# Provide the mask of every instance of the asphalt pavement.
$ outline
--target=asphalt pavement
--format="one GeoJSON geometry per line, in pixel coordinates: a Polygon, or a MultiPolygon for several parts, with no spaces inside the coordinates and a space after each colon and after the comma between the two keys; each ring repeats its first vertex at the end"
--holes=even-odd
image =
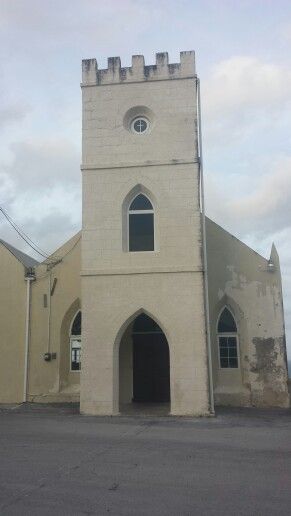
{"type": "Polygon", "coordinates": [[[291,410],[220,409],[214,418],[138,417],[92,417],[80,416],[76,405],[29,405],[0,407],[0,516],[13,515],[43,516],[50,515],[129,515],[136,516],[233,515],[291,515],[291,410]]]}

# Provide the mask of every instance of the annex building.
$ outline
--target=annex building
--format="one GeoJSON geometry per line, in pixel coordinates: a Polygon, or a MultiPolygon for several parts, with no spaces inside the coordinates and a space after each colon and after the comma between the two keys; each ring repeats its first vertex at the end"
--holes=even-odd
{"type": "Polygon", "coordinates": [[[85,414],[115,414],[142,406],[153,407],[160,403],[172,415],[206,415],[214,411],[214,405],[289,407],[284,319],[279,258],[274,246],[266,260],[204,215],[199,96],[199,82],[195,70],[194,51],[181,52],[179,64],[168,64],[168,53],[157,54],[155,66],[145,66],[143,55],[133,56],[131,68],[121,68],[120,58],[108,58],[108,68],[99,70],[95,59],[83,61],[82,95],[83,117],[82,141],[83,215],[82,230],[43,263],[38,263],[4,241],[0,241],[0,291],[1,299],[0,322],[0,403],[80,401],[80,411],[85,414]]]}

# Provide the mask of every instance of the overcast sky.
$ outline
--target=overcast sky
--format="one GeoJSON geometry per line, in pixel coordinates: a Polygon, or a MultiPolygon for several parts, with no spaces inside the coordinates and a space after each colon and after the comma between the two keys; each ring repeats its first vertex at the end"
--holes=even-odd
{"type": "MultiPolygon", "coordinates": [[[[207,214],[218,223],[268,258],[273,240],[277,246],[281,259],[289,356],[291,356],[291,2],[282,0],[105,0],[0,0],[0,203],[33,240],[50,252],[80,229],[81,213],[80,149],[81,139],[81,111],[80,80],[81,59],[96,57],[100,68],[106,66],[108,56],[121,56],[122,66],[130,66],[132,54],[145,54],[146,64],[154,64],[155,52],[168,51],[171,63],[178,61],[180,50],[195,50],[202,91],[205,181],[207,214]]],[[[29,251],[4,220],[0,217],[0,237],[22,249],[29,251]]]]}

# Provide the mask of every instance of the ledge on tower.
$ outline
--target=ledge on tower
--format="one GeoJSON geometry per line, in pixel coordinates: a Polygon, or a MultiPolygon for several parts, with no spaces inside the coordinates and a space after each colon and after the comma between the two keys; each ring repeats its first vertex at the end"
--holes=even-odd
{"type": "Polygon", "coordinates": [[[144,56],[140,55],[132,55],[132,66],[122,68],[121,65],[120,57],[112,57],[108,58],[108,68],[98,70],[97,59],[87,59],[82,61],[82,86],[98,85],[122,83],[139,82],[172,79],[190,78],[195,76],[195,55],[194,51],[184,51],[180,53],[180,63],[169,63],[168,52],[156,53],[156,64],[145,66],[144,56]]]}

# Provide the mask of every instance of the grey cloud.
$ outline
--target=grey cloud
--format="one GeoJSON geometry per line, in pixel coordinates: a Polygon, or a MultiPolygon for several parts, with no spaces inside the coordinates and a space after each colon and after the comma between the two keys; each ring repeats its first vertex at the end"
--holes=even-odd
{"type": "Polygon", "coordinates": [[[254,232],[259,231],[265,234],[269,234],[280,229],[291,228],[291,158],[285,158],[274,164],[273,171],[260,178],[254,186],[255,180],[252,183],[254,187],[253,191],[246,196],[230,201],[228,205],[228,211],[243,228],[251,227],[254,232]]]}
{"type": "Polygon", "coordinates": [[[253,235],[264,236],[270,235],[277,231],[281,231],[286,228],[291,228],[291,157],[285,156],[269,165],[269,171],[257,178],[253,169],[253,175],[249,180],[248,191],[244,194],[240,192],[235,193],[227,189],[221,190],[220,177],[214,174],[207,177],[206,184],[207,206],[208,204],[210,214],[215,218],[225,222],[233,228],[238,228],[241,234],[247,234],[252,233],[253,235]]]}
{"type": "MultiPolygon", "coordinates": [[[[29,227],[34,240],[37,242],[40,247],[49,253],[53,252],[62,245],[72,236],[80,230],[80,223],[73,222],[70,214],[53,213],[39,220],[32,219],[28,225],[26,222],[26,228],[29,227]]],[[[28,254],[34,253],[27,247],[28,254]]],[[[41,257],[37,258],[41,261],[41,257]]],[[[80,210],[80,205],[78,207],[80,210]]]]}
{"type": "MultiPolygon", "coordinates": [[[[115,41],[120,49],[125,40],[136,39],[138,31],[127,31],[125,39],[123,38],[124,32],[130,26],[139,27],[139,34],[149,27],[154,13],[157,9],[157,5],[153,2],[150,10],[145,2],[137,2],[133,0],[108,0],[104,2],[85,0],[80,4],[79,0],[71,0],[69,4],[64,0],[51,0],[48,6],[37,0],[28,0],[19,3],[15,9],[15,3],[10,0],[2,0],[0,4],[0,25],[3,35],[5,32],[10,39],[13,33],[26,35],[30,43],[34,41],[39,44],[31,48],[31,54],[37,54],[45,48],[55,49],[61,46],[62,50],[70,43],[70,48],[77,48],[82,43],[86,48],[92,41],[96,42],[96,47],[105,44],[111,46],[115,41]]],[[[21,49],[18,38],[14,43],[21,49]]]]}
{"type": "Polygon", "coordinates": [[[291,113],[290,91],[291,87],[291,68],[284,65],[276,65],[263,61],[251,56],[236,56],[220,62],[212,67],[207,78],[203,84],[202,95],[205,135],[210,145],[223,145],[241,144],[243,139],[252,137],[257,138],[260,133],[263,139],[265,130],[275,132],[275,126],[279,127],[287,113],[291,113]]]}
{"type": "MultiPolygon", "coordinates": [[[[0,172],[0,203],[19,226],[23,226],[24,231],[38,244],[51,252],[80,227],[81,209],[81,175],[79,167],[80,159],[78,151],[74,145],[64,140],[35,140],[15,143],[11,147],[14,157],[9,165],[2,165],[0,172]]],[[[7,240],[26,251],[24,243],[17,236],[2,216],[0,220],[1,237],[5,239],[7,234],[7,240]]]]}
{"type": "Polygon", "coordinates": [[[65,139],[61,140],[48,139],[44,140],[39,140],[35,139],[29,141],[14,143],[10,145],[10,149],[13,155],[13,159],[9,165],[2,165],[2,174],[5,174],[14,184],[16,188],[22,192],[26,190],[30,192],[36,190],[40,193],[52,188],[55,185],[61,185],[65,184],[68,188],[72,185],[80,184],[80,156],[78,150],[75,145],[65,139]]]}
{"type": "MultiPolygon", "coordinates": [[[[25,231],[36,244],[44,251],[50,254],[63,244],[80,229],[80,224],[73,223],[69,214],[51,213],[51,214],[42,219],[32,218],[25,223],[25,231]]],[[[1,238],[5,240],[24,252],[33,257],[39,261],[43,261],[44,257],[33,251],[31,247],[24,242],[4,219],[0,217],[0,224],[1,238]]]]}
{"type": "Polygon", "coordinates": [[[271,63],[264,62],[252,56],[236,56],[225,60],[215,65],[211,70],[207,81],[205,81],[203,95],[205,103],[205,107],[204,111],[206,116],[224,116],[242,111],[247,108],[268,110],[273,109],[282,109],[282,101],[290,103],[291,71],[289,67],[281,65],[275,65],[271,63]]]}
{"type": "Polygon", "coordinates": [[[1,129],[5,128],[8,124],[16,122],[21,120],[25,118],[25,117],[29,111],[29,107],[22,104],[14,104],[16,105],[11,105],[4,107],[0,107],[0,129],[1,129]]]}

